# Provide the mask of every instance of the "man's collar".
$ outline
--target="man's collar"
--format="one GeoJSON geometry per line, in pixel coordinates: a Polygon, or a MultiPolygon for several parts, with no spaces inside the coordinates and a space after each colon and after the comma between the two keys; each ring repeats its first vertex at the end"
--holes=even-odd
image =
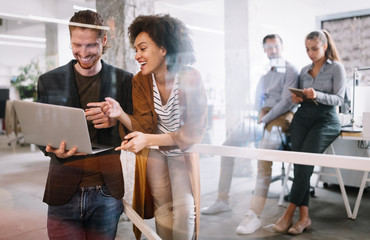
{"type": "Polygon", "coordinates": [[[282,58],[272,58],[274,59],[270,59],[270,66],[276,68],[284,68],[286,67],[286,63],[284,59],[282,58]]]}

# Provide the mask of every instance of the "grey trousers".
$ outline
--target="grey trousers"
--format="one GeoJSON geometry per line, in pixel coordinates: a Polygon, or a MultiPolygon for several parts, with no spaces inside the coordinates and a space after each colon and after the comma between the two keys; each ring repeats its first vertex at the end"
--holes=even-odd
{"type": "MultiPolygon", "coordinates": [[[[258,160],[257,176],[254,194],[251,201],[250,208],[253,212],[259,216],[262,213],[266,200],[271,180],[272,168],[272,161],[258,160]]],[[[265,125],[262,138],[257,148],[266,149],[271,149],[276,150],[280,148],[282,143],[281,135],[288,131],[290,123],[293,117],[293,113],[289,112],[284,114],[265,125]]],[[[220,178],[218,188],[218,199],[228,202],[234,164],[234,158],[228,157],[221,157],[221,163],[220,178]]],[[[241,137],[236,134],[233,138],[233,135],[225,141],[224,145],[238,146],[238,142],[240,146],[240,140],[247,140],[247,136],[241,137]]],[[[237,134],[248,134],[241,131],[237,134]]]]}

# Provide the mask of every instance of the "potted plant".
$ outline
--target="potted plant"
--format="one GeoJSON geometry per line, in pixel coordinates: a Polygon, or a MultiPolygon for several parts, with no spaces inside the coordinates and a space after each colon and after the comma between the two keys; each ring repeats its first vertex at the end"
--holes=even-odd
{"type": "Polygon", "coordinates": [[[11,80],[11,84],[19,91],[19,95],[22,100],[26,99],[34,101],[36,100],[36,90],[38,78],[41,73],[39,66],[39,64],[37,60],[33,60],[28,64],[19,68],[19,75],[15,77],[11,80]]]}

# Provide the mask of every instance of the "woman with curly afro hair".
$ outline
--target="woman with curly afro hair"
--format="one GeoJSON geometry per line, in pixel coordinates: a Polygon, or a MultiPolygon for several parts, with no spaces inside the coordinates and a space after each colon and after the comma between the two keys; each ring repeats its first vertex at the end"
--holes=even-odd
{"type": "MultiPolygon", "coordinates": [[[[195,60],[192,44],[188,30],[182,22],[168,15],[138,16],[129,27],[129,39],[136,52],[135,59],[139,64],[141,71],[134,76],[132,93],[134,109],[132,116],[126,114],[115,100],[107,98],[107,103],[103,110],[111,118],[116,118],[122,123],[120,133],[123,138],[121,146],[116,150],[128,150],[136,153],[136,168],[133,207],[139,215],[145,218],[155,217],[157,234],[163,239],[198,239],[199,219],[200,191],[198,154],[183,152],[190,146],[201,141],[206,127],[207,103],[204,87],[199,72],[190,66],[195,60]]],[[[141,233],[135,228],[136,237],[140,238],[141,233]]]]}

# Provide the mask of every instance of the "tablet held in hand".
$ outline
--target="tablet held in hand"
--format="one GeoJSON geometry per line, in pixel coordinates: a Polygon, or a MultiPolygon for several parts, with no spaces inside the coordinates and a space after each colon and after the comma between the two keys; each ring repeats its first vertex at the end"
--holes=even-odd
{"type": "Polygon", "coordinates": [[[297,96],[303,99],[303,101],[313,102],[314,104],[318,105],[318,103],[313,99],[309,99],[305,97],[307,96],[303,93],[303,89],[294,88],[290,87],[289,90],[297,96]]]}

